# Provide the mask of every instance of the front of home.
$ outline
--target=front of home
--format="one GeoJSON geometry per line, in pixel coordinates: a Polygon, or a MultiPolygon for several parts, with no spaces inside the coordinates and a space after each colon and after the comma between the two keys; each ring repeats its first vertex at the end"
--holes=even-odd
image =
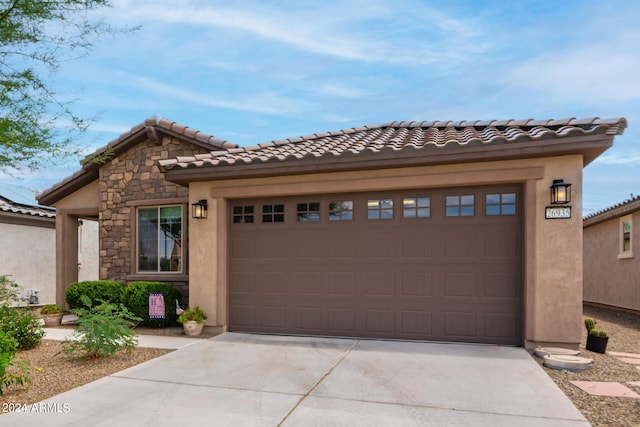
{"type": "Polygon", "coordinates": [[[229,331],[525,345],[548,343],[578,345],[581,334],[582,274],[582,168],[608,148],[627,125],[625,119],[593,119],[451,122],[396,122],[296,138],[243,148],[163,119],[149,119],[101,149],[80,171],[38,196],[41,203],[55,205],[58,211],[58,290],[73,281],[74,241],[64,233],[83,215],[100,221],[100,278],[127,281],[146,279],[169,281],[186,293],[190,304],[204,308],[210,325],[229,331]],[[550,189],[571,190],[569,199],[551,200],[550,189]]]}
{"type": "Polygon", "coordinates": [[[638,224],[640,224],[640,196],[630,197],[630,199],[611,207],[595,213],[584,218],[584,302],[640,311],[640,265],[634,247],[640,238],[638,224]]]}

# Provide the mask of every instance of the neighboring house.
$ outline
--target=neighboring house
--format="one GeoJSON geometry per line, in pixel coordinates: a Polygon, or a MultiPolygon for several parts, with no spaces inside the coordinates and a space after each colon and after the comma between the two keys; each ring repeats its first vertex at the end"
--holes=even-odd
{"type": "Polygon", "coordinates": [[[608,148],[626,127],[626,119],[589,119],[453,122],[396,122],[283,140],[243,148],[163,119],[153,117],[101,148],[78,172],[38,196],[39,203],[57,207],[58,290],[75,280],[75,222],[84,215],[100,222],[100,278],[125,281],[144,279],[168,281],[187,294],[189,304],[201,306],[208,314],[208,324],[232,331],[469,342],[532,346],[542,342],[577,346],[582,336],[582,169],[608,148]],[[550,187],[564,189],[558,179],[572,184],[570,202],[550,207],[550,187]]]}
{"type": "MultiPolygon", "coordinates": [[[[0,196],[0,233],[2,237],[2,243],[0,247],[0,274],[10,276],[22,289],[22,296],[37,295],[40,304],[52,303],[56,302],[56,278],[55,269],[56,249],[55,210],[47,207],[29,205],[15,202],[5,197],[0,196]]],[[[97,223],[81,226],[80,258],[83,262],[79,272],[80,278],[97,279],[97,223]]]]}
{"type": "Polygon", "coordinates": [[[640,311],[640,260],[637,252],[640,241],[640,196],[632,197],[629,200],[586,217],[583,222],[584,244],[584,273],[583,297],[585,302],[612,306],[640,311]]]}

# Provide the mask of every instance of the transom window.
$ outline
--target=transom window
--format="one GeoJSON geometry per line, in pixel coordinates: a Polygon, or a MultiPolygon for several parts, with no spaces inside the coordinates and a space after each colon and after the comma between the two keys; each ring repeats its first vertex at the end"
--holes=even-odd
{"type": "Polygon", "coordinates": [[[262,223],[275,223],[284,222],[284,204],[271,204],[267,205],[262,205],[262,223]]]}
{"type": "Polygon", "coordinates": [[[138,272],[148,272],[152,273],[167,272],[183,272],[183,252],[182,241],[183,229],[182,206],[164,206],[159,207],[138,208],[137,235],[137,248],[138,272]]]}
{"type": "Polygon", "coordinates": [[[368,209],[368,219],[393,219],[393,199],[372,199],[374,200],[369,200],[367,205],[368,209]]]}
{"type": "Polygon", "coordinates": [[[352,220],[353,218],[353,201],[334,201],[330,202],[329,207],[329,221],[352,220]]]}
{"type": "Polygon", "coordinates": [[[297,203],[297,213],[296,220],[299,222],[313,221],[316,222],[320,220],[320,202],[312,202],[310,203],[297,203]]]}
{"type": "Polygon", "coordinates": [[[474,195],[456,195],[452,196],[446,196],[446,217],[475,216],[475,199],[474,195]]]}
{"type": "Polygon", "coordinates": [[[496,193],[494,194],[486,194],[485,205],[485,213],[487,216],[506,215],[516,215],[516,193],[496,193]]]}
{"type": "Polygon", "coordinates": [[[245,206],[233,206],[233,223],[254,223],[254,205],[247,205],[245,206]]]}
{"type": "Polygon", "coordinates": [[[429,218],[431,213],[431,201],[430,197],[414,197],[410,198],[403,198],[403,214],[404,218],[429,218]]]}

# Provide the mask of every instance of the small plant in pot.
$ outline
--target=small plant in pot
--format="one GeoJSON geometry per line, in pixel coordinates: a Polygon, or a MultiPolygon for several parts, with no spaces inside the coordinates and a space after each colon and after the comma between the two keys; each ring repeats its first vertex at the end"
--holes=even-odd
{"type": "Polygon", "coordinates": [[[588,332],[586,346],[587,350],[603,354],[605,354],[609,338],[606,332],[603,330],[596,329],[595,326],[596,322],[590,318],[585,318],[585,326],[588,332]]]}
{"type": "Polygon", "coordinates": [[[53,304],[48,304],[43,306],[40,312],[42,316],[44,323],[46,327],[59,326],[61,323],[63,315],[63,310],[59,305],[53,304]]]}
{"type": "Polygon", "coordinates": [[[193,307],[194,308],[188,307],[178,318],[178,322],[183,324],[184,333],[188,336],[197,336],[201,335],[204,325],[204,323],[207,317],[203,310],[197,306],[193,307]]]}

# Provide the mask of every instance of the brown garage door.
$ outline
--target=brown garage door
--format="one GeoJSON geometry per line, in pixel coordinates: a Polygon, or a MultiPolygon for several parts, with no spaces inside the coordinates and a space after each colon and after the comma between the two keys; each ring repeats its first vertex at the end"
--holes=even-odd
{"type": "Polygon", "coordinates": [[[433,190],[303,196],[277,199],[231,200],[230,205],[230,277],[229,290],[230,330],[251,332],[486,343],[518,345],[522,342],[522,199],[517,185],[433,190]]]}

